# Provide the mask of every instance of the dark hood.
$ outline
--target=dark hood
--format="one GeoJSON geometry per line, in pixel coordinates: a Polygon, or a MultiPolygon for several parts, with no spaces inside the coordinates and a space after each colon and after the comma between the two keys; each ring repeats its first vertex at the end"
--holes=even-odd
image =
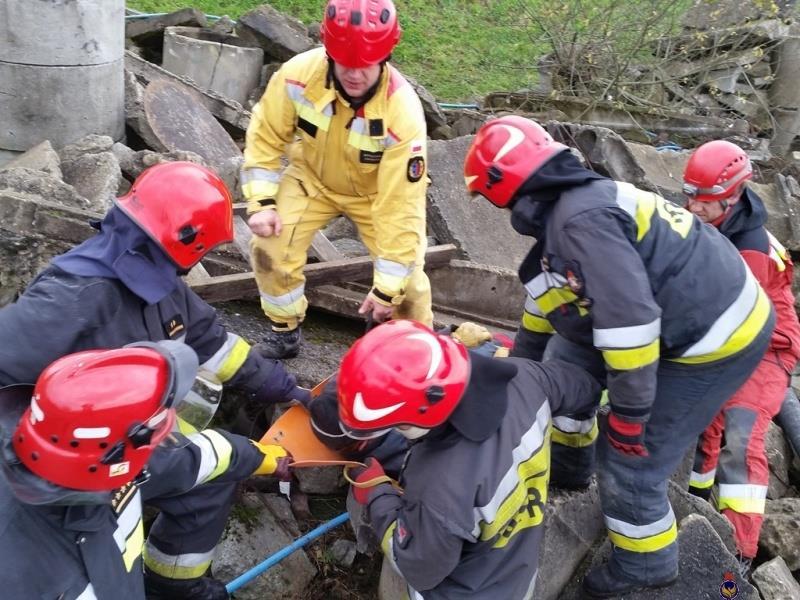
{"type": "Polygon", "coordinates": [[[52,261],[54,265],[71,274],[88,277],[102,277],[118,279],[133,293],[149,304],[155,304],[173,292],[178,283],[178,269],[161,248],[131,219],[116,206],[110,209],[102,222],[92,224],[100,230],[96,235],[52,261]]]}
{"type": "Polygon", "coordinates": [[[469,382],[463,397],[449,418],[447,422],[464,437],[475,442],[481,442],[487,439],[497,431],[505,415],[508,403],[507,388],[509,381],[517,375],[517,366],[511,362],[492,358],[470,351],[469,353],[471,369],[469,382]]]}
{"type": "Polygon", "coordinates": [[[524,183],[516,194],[512,208],[511,225],[520,234],[541,238],[549,215],[555,202],[564,191],[595,179],[606,179],[605,177],[582,166],[577,158],[569,151],[565,150],[549,160],[524,183]]]}
{"type": "Polygon", "coordinates": [[[728,238],[732,238],[743,234],[752,230],[759,229],[765,226],[767,221],[767,211],[762,200],[753,192],[749,189],[745,188],[739,201],[731,207],[731,211],[719,226],[720,232],[728,238]]]}
{"type": "Polygon", "coordinates": [[[68,489],[49,482],[31,472],[20,460],[12,447],[12,437],[18,423],[29,404],[34,387],[33,385],[16,385],[0,388],[0,477],[4,478],[17,499],[25,504],[55,506],[91,506],[111,503],[112,492],[91,492],[68,489]]]}

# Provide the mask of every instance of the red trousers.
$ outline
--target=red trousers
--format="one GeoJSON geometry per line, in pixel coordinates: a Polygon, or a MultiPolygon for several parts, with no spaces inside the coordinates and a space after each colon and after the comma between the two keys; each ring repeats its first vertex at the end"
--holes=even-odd
{"type": "Polygon", "coordinates": [[[694,492],[709,490],[716,480],[719,485],[718,508],[733,525],[738,549],[743,556],[750,558],[755,557],[764,512],[769,476],[769,470],[764,445],[765,436],[771,420],[779,412],[789,384],[789,376],[775,351],[769,350],[750,378],[730,399],[699,438],[690,485],[694,492]],[[723,433],[725,442],[722,447],[723,433]]]}

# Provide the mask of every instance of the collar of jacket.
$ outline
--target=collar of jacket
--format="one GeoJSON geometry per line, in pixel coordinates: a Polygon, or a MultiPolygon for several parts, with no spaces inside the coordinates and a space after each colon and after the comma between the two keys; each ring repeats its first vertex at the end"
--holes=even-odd
{"type": "MultiPolygon", "coordinates": [[[[325,107],[338,100],[349,107],[347,100],[339,94],[333,85],[327,85],[329,66],[328,58],[323,48],[318,57],[319,62],[309,78],[303,96],[314,105],[315,110],[321,112],[325,107]]],[[[393,68],[387,63],[383,69],[372,97],[363,106],[365,119],[381,119],[385,117],[387,100],[388,88],[391,79],[393,68]]]]}
{"type": "Polygon", "coordinates": [[[468,386],[461,400],[447,422],[464,437],[474,442],[481,442],[487,439],[497,431],[505,415],[508,403],[507,386],[517,373],[517,366],[507,360],[491,358],[471,351],[469,353],[471,370],[468,386]]]}
{"type": "Polygon", "coordinates": [[[553,206],[564,191],[584,184],[590,181],[608,178],[582,166],[578,160],[570,151],[564,150],[549,160],[527,180],[521,185],[513,201],[511,221],[512,226],[518,233],[541,238],[553,206]]]}
{"type": "Polygon", "coordinates": [[[767,219],[767,211],[761,198],[754,192],[748,188],[745,188],[738,202],[732,206],[730,212],[718,227],[721,233],[728,238],[746,231],[757,229],[766,225],[767,219]]]}

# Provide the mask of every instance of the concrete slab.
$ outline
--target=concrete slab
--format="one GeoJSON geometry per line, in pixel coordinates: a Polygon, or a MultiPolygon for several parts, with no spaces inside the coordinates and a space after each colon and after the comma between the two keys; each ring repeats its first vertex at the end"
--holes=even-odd
{"type": "Polygon", "coordinates": [[[225,165],[230,158],[241,156],[241,152],[231,137],[195,95],[179,85],[168,81],[156,81],[149,84],[144,94],[144,114],[155,138],[160,142],[162,147],[156,149],[171,151],[190,151],[200,155],[212,167],[225,165]]]}
{"type": "Polygon", "coordinates": [[[782,558],[778,557],[765,563],[758,567],[752,574],[752,579],[761,594],[763,600],[797,600],[800,596],[800,583],[793,577],[791,572],[782,558]]]}
{"type": "Polygon", "coordinates": [[[628,143],[628,147],[633,156],[644,170],[644,176],[654,187],[656,192],[666,199],[681,205],[686,201],[682,191],[683,173],[692,151],[660,150],[652,146],[634,143],[628,143]]]}
{"type": "Polygon", "coordinates": [[[429,226],[440,243],[452,243],[458,246],[462,257],[478,263],[515,270],[535,242],[532,238],[519,235],[510,225],[510,211],[499,209],[483,199],[470,197],[466,191],[463,176],[463,165],[467,150],[472,142],[472,135],[451,140],[430,142],[428,147],[429,173],[432,183],[428,191],[427,217],[429,226]]]}
{"type": "Polygon", "coordinates": [[[311,48],[316,45],[309,37],[305,26],[298,20],[286,15],[269,5],[264,4],[241,16],[238,20],[236,26],[236,33],[244,40],[253,46],[262,48],[268,56],[282,62],[288,60],[294,56],[311,48]]]}
{"type": "Polygon", "coordinates": [[[53,148],[50,142],[46,140],[35,146],[4,165],[2,163],[2,158],[0,158],[0,170],[11,168],[26,168],[43,172],[57,179],[62,179],[61,162],[59,156],[53,148]]]}

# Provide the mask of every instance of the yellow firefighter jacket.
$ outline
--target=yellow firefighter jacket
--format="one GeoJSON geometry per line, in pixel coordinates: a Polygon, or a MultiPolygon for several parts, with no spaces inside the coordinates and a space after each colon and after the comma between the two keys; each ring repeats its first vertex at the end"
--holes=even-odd
{"type": "Polygon", "coordinates": [[[243,194],[248,201],[248,213],[271,208],[281,179],[281,159],[288,147],[289,163],[286,173],[326,191],[365,200],[370,202],[378,250],[375,267],[375,288],[389,299],[399,295],[414,268],[419,248],[425,242],[426,148],[426,125],[420,101],[410,84],[390,64],[384,67],[375,95],[356,111],[335,91],[325,50],[319,47],[292,58],[273,76],[262,98],[254,108],[246,139],[245,161],[241,178],[243,194]]]}

